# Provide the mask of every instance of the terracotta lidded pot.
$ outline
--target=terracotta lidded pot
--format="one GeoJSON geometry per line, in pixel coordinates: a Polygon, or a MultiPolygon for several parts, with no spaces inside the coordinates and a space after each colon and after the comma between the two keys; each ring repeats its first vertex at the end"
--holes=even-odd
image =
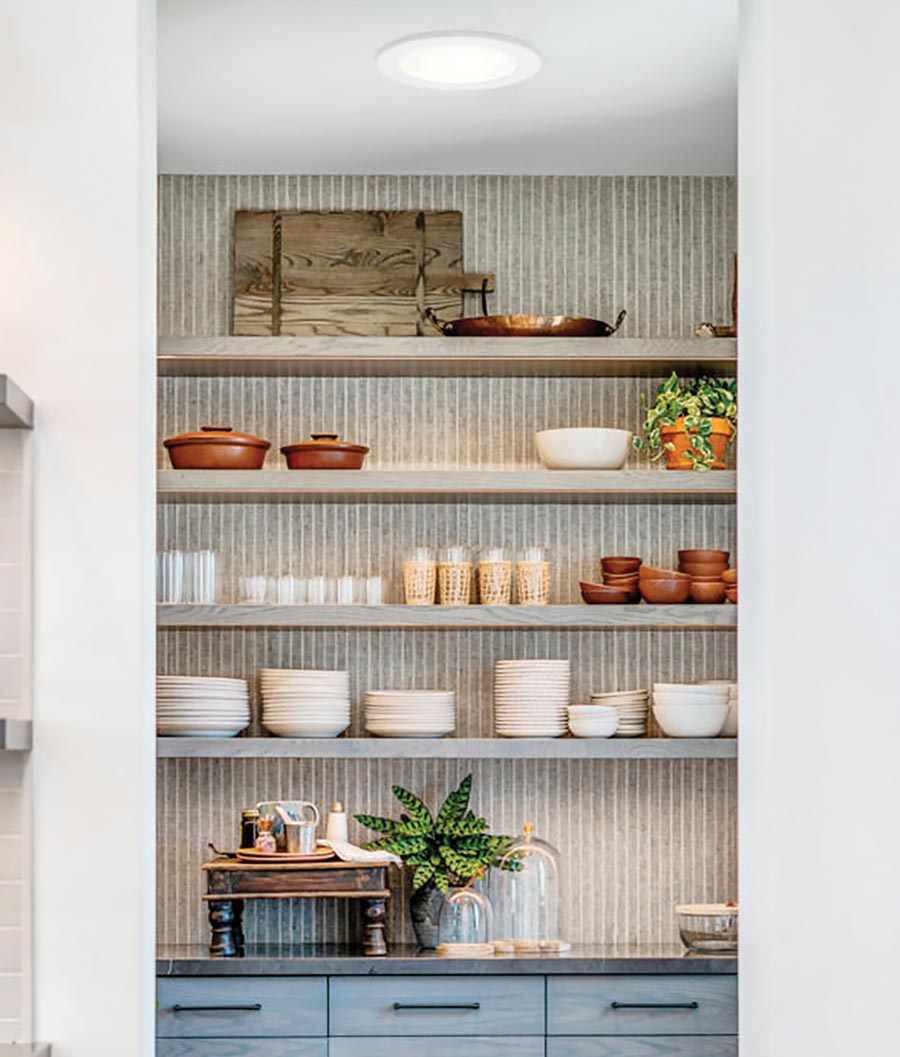
{"type": "Polygon", "coordinates": [[[164,441],[164,445],[168,451],[174,469],[192,469],[259,470],[262,466],[271,443],[250,434],[234,431],[231,426],[202,426],[200,431],[182,434],[164,441]]]}
{"type": "Polygon", "coordinates": [[[280,449],[287,461],[288,468],[294,470],[356,470],[361,469],[366,455],[369,451],[369,447],[340,440],[337,433],[315,433],[310,435],[312,440],[284,446],[280,449]]]}

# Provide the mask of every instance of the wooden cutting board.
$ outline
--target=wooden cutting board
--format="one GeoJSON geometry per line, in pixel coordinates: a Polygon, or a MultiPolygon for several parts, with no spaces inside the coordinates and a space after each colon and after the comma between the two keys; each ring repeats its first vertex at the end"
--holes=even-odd
{"type": "Polygon", "coordinates": [[[313,335],[405,336],[436,333],[421,317],[426,306],[448,319],[463,315],[463,290],[493,290],[493,276],[462,273],[462,214],[457,211],[398,211],[287,212],[239,211],[235,213],[233,334],[242,336],[313,335]]]}

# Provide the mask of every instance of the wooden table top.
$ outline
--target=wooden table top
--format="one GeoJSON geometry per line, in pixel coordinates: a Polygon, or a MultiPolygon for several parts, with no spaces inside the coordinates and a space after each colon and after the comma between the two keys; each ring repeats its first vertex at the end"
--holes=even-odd
{"type": "Polygon", "coordinates": [[[313,861],[302,863],[278,863],[277,854],[272,856],[272,862],[247,862],[229,858],[219,858],[206,863],[200,868],[204,871],[245,872],[272,871],[298,872],[332,870],[347,870],[356,871],[385,868],[394,864],[389,861],[378,861],[362,863],[347,862],[337,859],[313,861]]]}

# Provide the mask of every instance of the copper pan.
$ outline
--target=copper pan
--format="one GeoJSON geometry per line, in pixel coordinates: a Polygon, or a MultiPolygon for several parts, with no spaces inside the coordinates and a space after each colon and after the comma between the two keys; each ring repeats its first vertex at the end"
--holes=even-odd
{"type": "Polygon", "coordinates": [[[618,330],[626,315],[625,309],[620,312],[614,325],[593,318],[556,315],[487,315],[486,290],[482,289],[483,316],[448,321],[440,320],[431,308],[426,309],[424,315],[442,335],[454,337],[603,337],[610,336],[618,330]]]}

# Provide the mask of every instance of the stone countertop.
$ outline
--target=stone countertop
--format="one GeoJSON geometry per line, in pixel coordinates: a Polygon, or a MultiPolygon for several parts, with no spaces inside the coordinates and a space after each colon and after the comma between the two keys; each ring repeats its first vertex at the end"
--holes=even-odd
{"type": "Polygon", "coordinates": [[[616,974],[736,974],[739,966],[736,955],[688,955],[680,945],[619,945],[603,944],[573,945],[571,951],[558,955],[497,956],[474,959],[456,959],[439,957],[432,952],[418,952],[414,946],[390,946],[385,957],[363,957],[356,948],[337,945],[250,945],[243,957],[211,958],[206,945],[184,946],[162,946],[157,953],[157,976],[203,976],[362,975],[380,976],[399,975],[480,975],[503,974],[523,975],[616,974]]]}

